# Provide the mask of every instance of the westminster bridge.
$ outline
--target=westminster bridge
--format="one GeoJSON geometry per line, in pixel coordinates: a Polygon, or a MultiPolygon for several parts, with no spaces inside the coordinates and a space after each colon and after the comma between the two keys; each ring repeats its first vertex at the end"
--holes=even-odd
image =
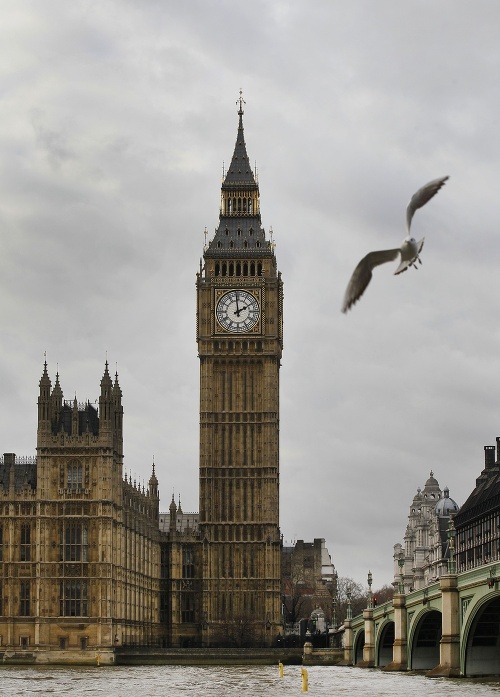
{"type": "Polygon", "coordinates": [[[446,574],[435,583],[419,590],[403,593],[401,584],[393,600],[374,608],[370,592],[367,610],[355,618],[348,617],[344,623],[344,662],[349,665],[379,668],[390,671],[420,670],[434,676],[461,676],[500,675],[500,563],[493,563],[464,572],[446,574]]]}

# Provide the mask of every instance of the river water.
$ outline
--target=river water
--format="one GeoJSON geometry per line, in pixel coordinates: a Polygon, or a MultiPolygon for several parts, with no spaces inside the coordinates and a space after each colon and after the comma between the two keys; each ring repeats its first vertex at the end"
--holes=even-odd
{"type": "MultiPolygon", "coordinates": [[[[287,697],[302,694],[301,666],[284,666],[284,676],[280,679],[278,666],[184,667],[180,666],[98,667],[65,668],[49,667],[0,667],[0,697],[101,697],[184,697],[191,694],[200,697],[287,697]]],[[[500,680],[433,679],[420,675],[381,672],[376,670],[340,667],[312,667],[308,668],[308,696],[332,697],[355,695],[361,697],[500,697],[500,680]]]]}

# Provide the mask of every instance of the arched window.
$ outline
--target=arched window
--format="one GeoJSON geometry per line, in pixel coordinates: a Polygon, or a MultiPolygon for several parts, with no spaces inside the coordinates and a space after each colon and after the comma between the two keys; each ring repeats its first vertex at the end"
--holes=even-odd
{"type": "Polygon", "coordinates": [[[73,460],[68,463],[67,470],[67,488],[73,491],[80,490],[83,486],[83,469],[81,463],[76,460],[73,460]]]}
{"type": "Polygon", "coordinates": [[[229,265],[229,276],[234,276],[234,264],[231,262],[229,265]]]}
{"type": "Polygon", "coordinates": [[[232,201],[229,197],[228,202],[228,211],[230,215],[232,212],[232,201]]]}
{"type": "Polygon", "coordinates": [[[252,199],[248,199],[248,210],[249,214],[252,214],[253,210],[253,204],[252,199]]]}
{"type": "Polygon", "coordinates": [[[237,261],[236,268],[236,276],[241,276],[241,264],[238,262],[237,261]]]}

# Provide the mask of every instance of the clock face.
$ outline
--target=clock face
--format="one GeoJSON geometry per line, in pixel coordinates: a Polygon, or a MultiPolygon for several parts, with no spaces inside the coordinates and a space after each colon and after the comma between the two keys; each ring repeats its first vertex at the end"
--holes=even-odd
{"type": "Polygon", "coordinates": [[[260,314],[259,302],[255,296],[244,290],[232,290],[222,295],[217,304],[216,309],[216,318],[220,325],[226,330],[232,332],[248,332],[253,329],[259,320],[260,314]]]}

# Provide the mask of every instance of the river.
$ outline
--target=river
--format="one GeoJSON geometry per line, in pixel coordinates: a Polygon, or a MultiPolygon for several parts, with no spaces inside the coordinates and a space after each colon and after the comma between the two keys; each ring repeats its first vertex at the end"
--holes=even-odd
{"type": "MultiPolygon", "coordinates": [[[[100,667],[51,667],[0,667],[0,697],[100,697],[180,697],[190,695],[201,697],[285,697],[302,694],[301,666],[284,666],[284,676],[280,678],[277,666],[186,667],[180,666],[100,667]]],[[[340,667],[312,667],[308,668],[308,695],[333,697],[353,695],[360,697],[471,697],[500,696],[500,680],[434,679],[412,674],[386,673],[376,670],[340,667]]]]}

